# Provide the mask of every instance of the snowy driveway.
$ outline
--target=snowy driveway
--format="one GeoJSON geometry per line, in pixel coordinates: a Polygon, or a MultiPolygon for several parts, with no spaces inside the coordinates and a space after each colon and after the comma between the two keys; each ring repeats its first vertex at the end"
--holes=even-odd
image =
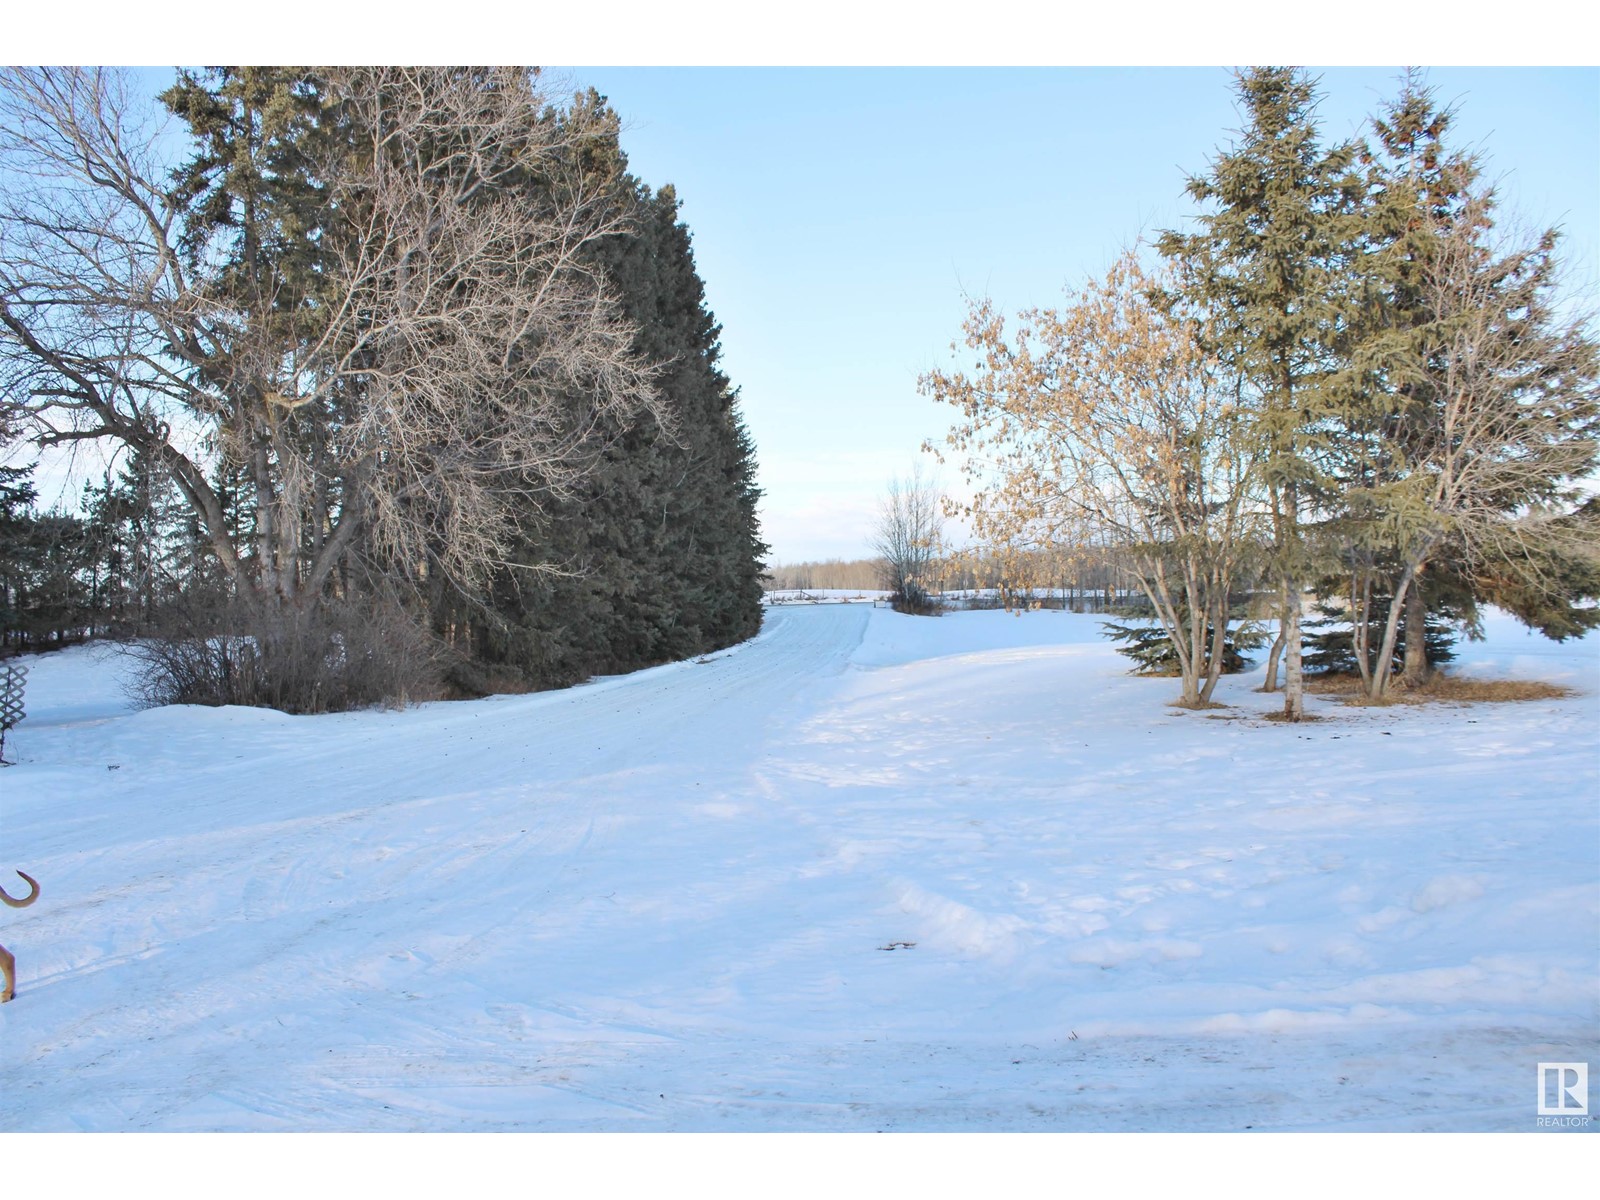
{"type": "Polygon", "coordinates": [[[1463,668],[1532,673],[1581,689],[1575,699],[1483,708],[1339,710],[1298,731],[1253,719],[1270,705],[1247,676],[1225,682],[1221,714],[1171,710],[1168,682],[1129,679],[1088,616],[974,613],[921,622],[857,605],[772,610],[762,637],[726,653],[557,693],[307,719],[239,708],[128,711],[112,685],[115,662],[81,650],[37,661],[26,721],[6,743],[22,763],[0,774],[0,870],[20,865],[45,886],[39,905],[6,915],[0,937],[19,957],[19,999],[0,1009],[0,1130],[490,1130],[1531,1128],[1536,1063],[1600,1056],[1600,732],[1595,645],[1554,646],[1499,627],[1463,668]]]}

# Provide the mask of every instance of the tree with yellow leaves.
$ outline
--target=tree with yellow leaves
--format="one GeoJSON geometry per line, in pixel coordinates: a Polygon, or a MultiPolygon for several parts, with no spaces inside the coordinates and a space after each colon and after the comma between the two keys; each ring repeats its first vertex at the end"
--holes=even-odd
{"type": "Polygon", "coordinates": [[[1089,282],[1060,308],[1024,311],[1013,331],[989,301],[973,302],[964,325],[966,347],[979,356],[972,373],[933,371],[920,380],[921,391],[960,410],[960,419],[947,435],[945,449],[962,456],[977,493],[965,512],[977,537],[993,544],[1080,542],[1111,546],[1128,578],[1145,594],[1174,648],[1182,681],[1182,706],[1206,707],[1223,668],[1231,596],[1255,559],[1259,460],[1249,404],[1236,379],[1202,350],[1204,313],[1182,304],[1157,303],[1156,296],[1179,294],[1169,274],[1150,274],[1129,251],[1100,279],[1089,282]]]}

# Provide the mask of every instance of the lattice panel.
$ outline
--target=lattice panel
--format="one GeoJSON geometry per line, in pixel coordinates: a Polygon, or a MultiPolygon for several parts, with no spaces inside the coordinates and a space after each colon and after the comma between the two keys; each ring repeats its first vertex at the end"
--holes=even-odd
{"type": "Polygon", "coordinates": [[[27,667],[15,665],[0,667],[0,730],[7,730],[16,726],[24,717],[23,698],[27,667]]]}

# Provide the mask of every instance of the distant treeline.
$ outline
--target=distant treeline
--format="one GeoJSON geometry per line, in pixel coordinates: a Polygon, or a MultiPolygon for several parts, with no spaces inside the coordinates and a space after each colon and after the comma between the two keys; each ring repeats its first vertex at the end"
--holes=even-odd
{"type": "MultiPolygon", "coordinates": [[[[1081,596],[1097,593],[1113,604],[1117,589],[1124,588],[1116,565],[1106,554],[1094,548],[1052,550],[997,553],[987,549],[965,551],[939,557],[928,572],[928,584],[934,592],[955,593],[985,590],[999,594],[1032,592],[1035,596],[1049,590],[1081,596]]],[[[880,558],[867,558],[850,560],[832,559],[775,565],[762,579],[765,590],[880,590],[888,588],[886,562],[880,558]]]]}
{"type": "Polygon", "coordinates": [[[777,565],[770,568],[762,580],[764,589],[771,591],[822,589],[851,590],[874,590],[882,587],[883,563],[876,559],[861,559],[851,560],[829,559],[777,565]]]}

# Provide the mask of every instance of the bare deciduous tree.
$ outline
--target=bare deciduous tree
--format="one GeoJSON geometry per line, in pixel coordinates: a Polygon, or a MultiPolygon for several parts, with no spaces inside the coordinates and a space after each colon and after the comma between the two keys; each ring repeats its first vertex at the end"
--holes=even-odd
{"type": "Polygon", "coordinates": [[[942,551],[943,519],[942,497],[936,481],[924,475],[919,463],[906,478],[891,479],[883,500],[871,547],[882,563],[882,578],[896,609],[925,614],[933,611],[934,572],[942,551]]]}
{"type": "Polygon", "coordinates": [[[1252,498],[1256,496],[1258,453],[1240,391],[1199,348],[1192,312],[1162,310],[1149,299],[1160,280],[1147,274],[1131,251],[1102,280],[1092,281],[1060,310],[1029,310],[1013,335],[987,301],[973,304],[966,323],[966,345],[982,359],[974,374],[934,372],[922,378],[923,391],[960,409],[963,417],[946,438],[949,449],[968,455],[966,471],[981,485],[970,511],[975,534],[989,545],[1098,544],[1115,549],[1119,563],[1150,601],[1173,645],[1182,674],[1182,705],[1208,704],[1223,666],[1230,597],[1252,548],[1252,498]]]}
{"type": "MultiPolygon", "coordinates": [[[[618,210],[585,164],[584,141],[605,133],[597,113],[577,107],[561,115],[531,73],[520,69],[354,68],[303,73],[287,88],[309,92],[338,135],[305,139],[304,170],[321,190],[320,229],[302,232],[321,258],[309,283],[247,247],[229,272],[221,269],[222,249],[195,240],[189,195],[172,186],[173,165],[122,78],[106,70],[12,69],[0,78],[0,419],[21,419],[39,446],[106,438],[144,451],[165,466],[195,513],[215,554],[241,592],[297,606],[316,602],[353,546],[410,571],[431,560],[466,584],[482,580],[500,560],[509,506],[570,488],[597,458],[595,430],[610,418],[655,405],[649,371],[630,350],[634,333],[584,249],[617,230],[618,210]],[[245,520],[231,523],[213,471],[219,459],[243,476],[245,520]]],[[[258,115],[264,130],[276,119],[270,104],[258,115]]]]}

